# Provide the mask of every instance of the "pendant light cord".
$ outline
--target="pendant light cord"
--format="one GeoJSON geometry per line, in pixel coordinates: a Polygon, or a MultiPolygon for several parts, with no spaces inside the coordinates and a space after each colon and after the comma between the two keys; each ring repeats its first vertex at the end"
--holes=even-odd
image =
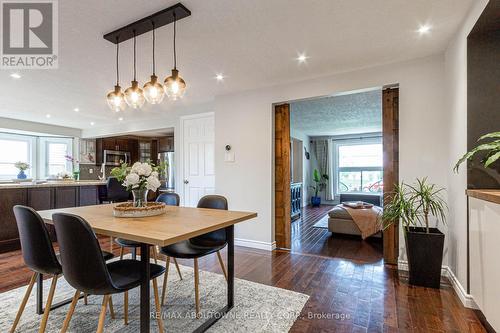
{"type": "Polygon", "coordinates": [[[155,75],[155,24],[153,20],[152,22],[153,30],[152,35],[153,39],[152,58],[153,62],[152,67],[153,65],[152,70],[154,77],[155,75]]]}
{"type": "Polygon", "coordinates": [[[117,35],[116,39],[117,43],[115,44],[117,45],[116,50],[116,77],[117,81],[116,84],[118,87],[119,83],[119,38],[117,35]]]}
{"type": "Polygon", "coordinates": [[[174,22],[173,30],[174,34],[173,40],[174,52],[174,69],[176,69],[176,16],[175,11],[173,12],[174,22]]]}
{"type": "Polygon", "coordinates": [[[136,81],[136,32],[134,29],[133,34],[134,34],[133,45],[133,58],[134,76],[134,81],[136,81]]]}

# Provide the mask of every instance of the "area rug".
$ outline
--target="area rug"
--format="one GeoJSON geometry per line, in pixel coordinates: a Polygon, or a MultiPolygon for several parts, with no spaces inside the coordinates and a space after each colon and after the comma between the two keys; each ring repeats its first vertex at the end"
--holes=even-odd
{"type": "MultiPolygon", "coordinates": [[[[207,331],[212,332],[288,332],[310,296],[300,293],[235,278],[235,304],[233,309],[207,331]]],[[[194,276],[192,268],[180,265],[183,280],[179,279],[175,268],[172,264],[169,270],[166,301],[161,310],[166,332],[190,332],[195,329],[212,314],[226,304],[226,282],[223,275],[200,270],[200,299],[202,318],[196,320],[194,312],[194,276]]],[[[129,324],[124,326],[123,315],[123,294],[113,295],[113,301],[116,319],[111,319],[108,312],[104,332],[138,332],[140,323],[139,316],[139,288],[129,291],[129,324]]],[[[78,301],[68,332],[96,332],[102,296],[89,296],[88,305],[84,305],[82,300],[78,301]]],[[[26,290],[26,286],[0,294],[0,332],[8,332],[15,317],[19,305],[26,290]]],[[[34,287],[16,332],[38,332],[41,317],[35,313],[35,289],[34,287]]],[[[51,311],[46,332],[59,332],[70,304],[51,311]]],[[[74,295],[74,289],[61,277],[57,285],[54,303],[74,295]]],[[[44,299],[47,298],[50,281],[45,280],[44,285],[44,299]]],[[[151,332],[158,332],[156,321],[151,320],[151,332]]],[[[151,311],[155,311],[153,294],[151,290],[151,311]]],[[[158,282],[160,297],[163,279],[163,275],[158,282]]]]}
{"type": "Polygon", "coordinates": [[[329,218],[328,214],[326,215],[313,225],[313,227],[320,228],[324,228],[328,229],[328,218],[329,218]]]}

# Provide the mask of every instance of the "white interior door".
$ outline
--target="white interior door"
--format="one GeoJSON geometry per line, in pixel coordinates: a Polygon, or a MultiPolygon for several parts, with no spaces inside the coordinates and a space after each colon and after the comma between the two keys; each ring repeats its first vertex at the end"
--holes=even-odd
{"type": "Polygon", "coordinates": [[[191,116],[184,118],[182,123],[183,139],[183,183],[184,205],[188,207],[196,207],[199,199],[205,195],[213,194],[215,190],[214,153],[214,114],[204,114],[197,116],[191,116]]]}

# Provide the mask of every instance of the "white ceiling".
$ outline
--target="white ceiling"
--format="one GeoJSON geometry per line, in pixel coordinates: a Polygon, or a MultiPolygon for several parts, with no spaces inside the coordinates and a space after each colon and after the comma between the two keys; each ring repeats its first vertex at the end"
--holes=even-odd
{"type": "MultiPolygon", "coordinates": [[[[313,1],[293,0],[187,0],[182,2],[192,11],[192,15],[178,23],[178,68],[189,86],[184,100],[174,103],[165,101],[159,106],[148,106],[139,111],[130,109],[119,115],[108,111],[104,96],[114,85],[114,45],[101,38],[103,34],[171,5],[177,1],[153,0],[139,2],[134,0],[88,0],[83,1],[59,1],[59,69],[20,71],[23,77],[17,81],[9,77],[10,71],[0,70],[0,116],[80,128],[90,128],[93,121],[95,127],[111,125],[123,116],[125,122],[148,118],[160,118],[170,109],[212,101],[217,95],[326,75],[333,73],[425,56],[442,52],[470,6],[473,0],[351,0],[317,0],[313,1]],[[419,25],[428,22],[433,28],[429,35],[421,37],[415,32],[419,25]],[[307,64],[298,65],[295,56],[304,51],[309,57],[307,64]],[[227,77],[223,83],[218,83],[213,76],[222,71],[227,77]],[[79,113],[72,111],[76,106],[80,109],[79,113]]],[[[157,75],[167,77],[172,66],[171,25],[157,31],[157,75]]],[[[138,37],[138,78],[143,84],[150,76],[150,34],[138,37]]],[[[121,69],[122,87],[127,88],[132,75],[131,40],[121,47],[121,69]]]]}
{"type": "Polygon", "coordinates": [[[382,101],[381,90],[377,89],[372,91],[328,97],[302,101],[294,102],[290,104],[291,108],[290,118],[292,130],[297,130],[309,136],[330,136],[352,134],[370,133],[382,131],[382,101]]]}

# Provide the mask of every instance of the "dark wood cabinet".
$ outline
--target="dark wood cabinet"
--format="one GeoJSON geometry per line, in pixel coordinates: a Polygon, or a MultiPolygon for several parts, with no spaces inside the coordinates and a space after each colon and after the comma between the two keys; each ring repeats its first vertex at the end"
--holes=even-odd
{"type": "Polygon", "coordinates": [[[62,208],[74,207],[78,206],[78,187],[73,187],[66,186],[62,187],[55,187],[55,209],[62,208]]]}
{"type": "Polygon", "coordinates": [[[99,193],[98,186],[85,186],[79,188],[79,206],[83,206],[96,205],[99,203],[99,193]]]}
{"type": "Polygon", "coordinates": [[[165,137],[159,138],[158,143],[158,152],[169,152],[174,151],[174,136],[169,136],[165,137]]]}
{"type": "MultiPolygon", "coordinates": [[[[70,186],[53,184],[55,186],[23,188],[0,189],[0,253],[6,252],[20,248],[19,238],[16,221],[13,212],[14,205],[26,205],[36,210],[45,210],[57,208],[64,208],[99,204],[99,191],[102,185],[94,185],[70,186]]],[[[47,225],[52,241],[56,240],[55,230],[52,225],[47,225]]]]}
{"type": "Polygon", "coordinates": [[[52,209],[54,206],[54,188],[33,188],[28,190],[28,204],[26,204],[36,210],[43,210],[52,209]]]}
{"type": "Polygon", "coordinates": [[[17,189],[5,189],[0,192],[1,201],[0,199],[0,249],[5,249],[3,252],[19,248],[18,238],[19,238],[15,217],[13,211],[13,207],[16,205],[27,205],[27,192],[25,189],[21,190],[17,189]]]}

